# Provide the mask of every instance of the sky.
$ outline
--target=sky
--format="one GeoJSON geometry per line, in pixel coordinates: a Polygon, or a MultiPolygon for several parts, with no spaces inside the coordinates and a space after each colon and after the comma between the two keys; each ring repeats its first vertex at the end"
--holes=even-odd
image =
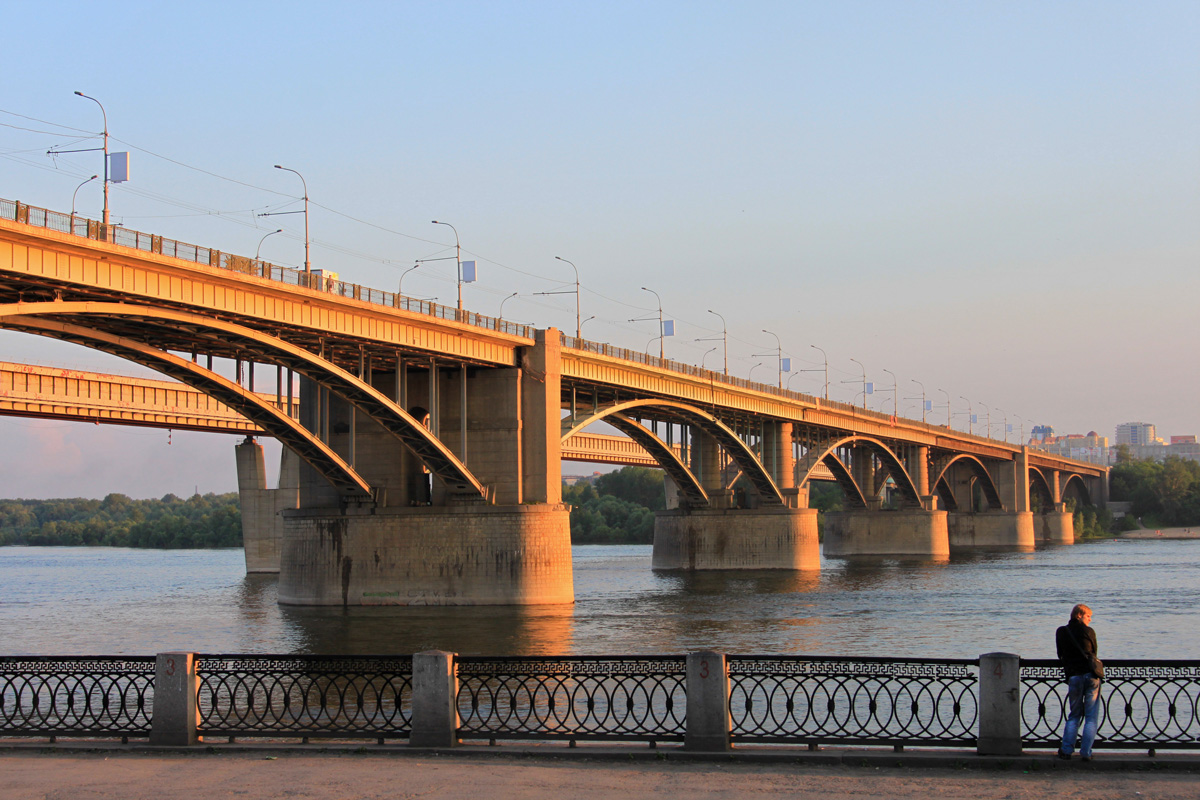
{"type": "MultiPolygon", "coordinates": [[[[794,369],[782,378],[792,389],[820,395],[827,353],[831,399],[861,403],[863,372],[874,387],[867,406],[919,419],[923,384],[932,420],[982,430],[990,413],[993,435],[1049,424],[1059,433],[1113,432],[1123,421],[1153,422],[1162,436],[1200,433],[1200,320],[1200,3],[1188,2],[801,2],[243,3],[59,5],[53,14],[27,3],[5,9],[7,77],[0,92],[0,197],[58,210],[101,216],[100,180],[76,187],[103,167],[99,152],[47,155],[46,150],[97,147],[101,109],[77,90],[103,103],[114,150],[131,152],[131,180],[109,189],[113,221],[131,228],[292,266],[304,263],[303,215],[259,216],[302,208],[299,171],[308,187],[313,266],[365,285],[392,291],[415,260],[453,255],[452,222],[480,280],[463,288],[465,306],[483,314],[574,332],[572,261],[579,269],[584,338],[657,352],[657,293],[676,333],[663,342],[668,358],[720,368],[724,316],[730,373],[775,382],[777,341],[794,369]]],[[[0,450],[28,455],[0,460],[0,497],[191,494],[235,489],[233,437],[145,430],[0,417],[0,450]]],[[[139,368],[84,349],[11,332],[0,334],[0,359],[136,374],[139,368]]],[[[404,294],[455,303],[453,262],[430,262],[404,277],[404,294]]]]}

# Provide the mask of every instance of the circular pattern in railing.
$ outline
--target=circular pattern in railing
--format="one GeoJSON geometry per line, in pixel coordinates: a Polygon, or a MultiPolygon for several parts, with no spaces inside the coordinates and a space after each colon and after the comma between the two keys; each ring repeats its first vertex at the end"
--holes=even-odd
{"type": "Polygon", "coordinates": [[[0,733],[7,735],[37,734],[68,735],[103,734],[144,735],[150,732],[155,665],[155,658],[93,657],[0,657],[0,733]]]}

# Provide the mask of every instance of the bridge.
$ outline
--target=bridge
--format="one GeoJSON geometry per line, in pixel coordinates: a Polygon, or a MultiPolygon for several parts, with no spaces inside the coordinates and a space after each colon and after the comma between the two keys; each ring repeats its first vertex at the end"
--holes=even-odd
{"type": "Polygon", "coordinates": [[[0,201],[0,327],[77,343],[151,368],[232,410],[297,456],[295,507],[279,508],[283,528],[278,540],[281,602],[298,604],[547,603],[572,601],[568,509],[562,504],[560,475],[565,443],[602,421],[634,441],[668,475],[673,507],[657,516],[653,562],[657,569],[816,569],[819,565],[816,513],[807,503],[810,481],[831,475],[843,492],[845,512],[826,514],[825,555],[945,557],[951,546],[1032,547],[1036,541],[1073,542],[1069,502],[1105,504],[1107,469],[1011,444],[739,379],[697,367],[348,283],[9,201],[0,201]],[[217,373],[213,359],[234,363],[234,379],[217,373]],[[276,386],[274,397],[255,391],[256,376],[276,386]]]}

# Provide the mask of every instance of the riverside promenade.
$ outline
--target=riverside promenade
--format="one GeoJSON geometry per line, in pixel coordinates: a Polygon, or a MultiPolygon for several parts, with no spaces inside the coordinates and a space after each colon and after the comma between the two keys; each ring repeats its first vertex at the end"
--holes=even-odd
{"type": "Polygon", "coordinates": [[[472,798],[540,800],[598,799],[667,795],[703,798],[820,796],[826,800],[868,800],[872,798],[986,800],[990,798],[1194,798],[1200,795],[1200,756],[1174,754],[1150,758],[1143,754],[1103,753],[1092,763],[1062,762],[1046,751],[1006,758],[945,751],[902,752],[878,749],[801,752],[754,748],[727,754],[690,754],[671,748],[530,746],[464,747],[450,751],[416,750],[400,746],[235,744],[185,750],[87,742],[55,744],[7,742],[0,744],[0,800],[71,798],[136,800],[180,793],[207,798],[472,798]]]}

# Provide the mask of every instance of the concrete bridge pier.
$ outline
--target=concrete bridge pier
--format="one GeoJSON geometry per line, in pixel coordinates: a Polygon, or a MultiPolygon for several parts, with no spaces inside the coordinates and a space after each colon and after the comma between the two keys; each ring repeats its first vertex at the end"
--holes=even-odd
{"type": "Polygon", "coordinates": [[[300,460],[287,446],[282,449],[278,484],[277,489],[268,489],[262,446],[250,436],[235,447],[243,544],[247,573],[278,573],[280,569],[280,555],[284,524],[281,514],[285,509],[295,509],[298,504],[300,460]]]}
{"type": "Polygon", "coordinates": [[[823,552],[828,557],[873,556],[896,556],[942,559],[949,557],[948,515],[946,511],[914,509],[826,512],[825,517],[823,552]]]}
{"type": "Polygon", "coordinates": [[[948,516],[948,526],[949,544],[951,548],[999,548],[1023,550],[1034,550],[1036,539],[1033,512],[1013,512],[988,510],[974,513],[951,512],[948,516]]]}
{"type": "Polygon", "coordinates": [[[1073,523],[1074,518],[1072,512],[1066,510],[1065,504],[1057,503],[1052,510],[1039,515],[1040,519],[1037,532],[1037,539],[1038,543],[1067,545],[1075,542],[1073,523]]]}
{"type": "Polygon", "coordinates": [[[513,368],[468,368],[431,361],[400,359],[369,370],[371,383],[424,423],[485,488],[487,498],[464,491],[428,474],[420,461],[382,426],[307,381],[301,387],[302,422],[311,431],[321,430],[328,444],[374,488],[375,498],[354,503],[336,496],[328,482],[303,465],[299,509],[286,513],[278,596],[284,605],[519,605],[573,603],[569,511],[561,502],[560,389],[559,333],[552,329],[537,332],[536,345],[524,349],[513,368]]]}
{"type": "Polygon", "coordinates": [[[817,570],[821,567],[816,509],[776,507],[748,509],[676,509],[656,513],[652,568],[656,570],[787,569],[794,570],[817,570]]]}

